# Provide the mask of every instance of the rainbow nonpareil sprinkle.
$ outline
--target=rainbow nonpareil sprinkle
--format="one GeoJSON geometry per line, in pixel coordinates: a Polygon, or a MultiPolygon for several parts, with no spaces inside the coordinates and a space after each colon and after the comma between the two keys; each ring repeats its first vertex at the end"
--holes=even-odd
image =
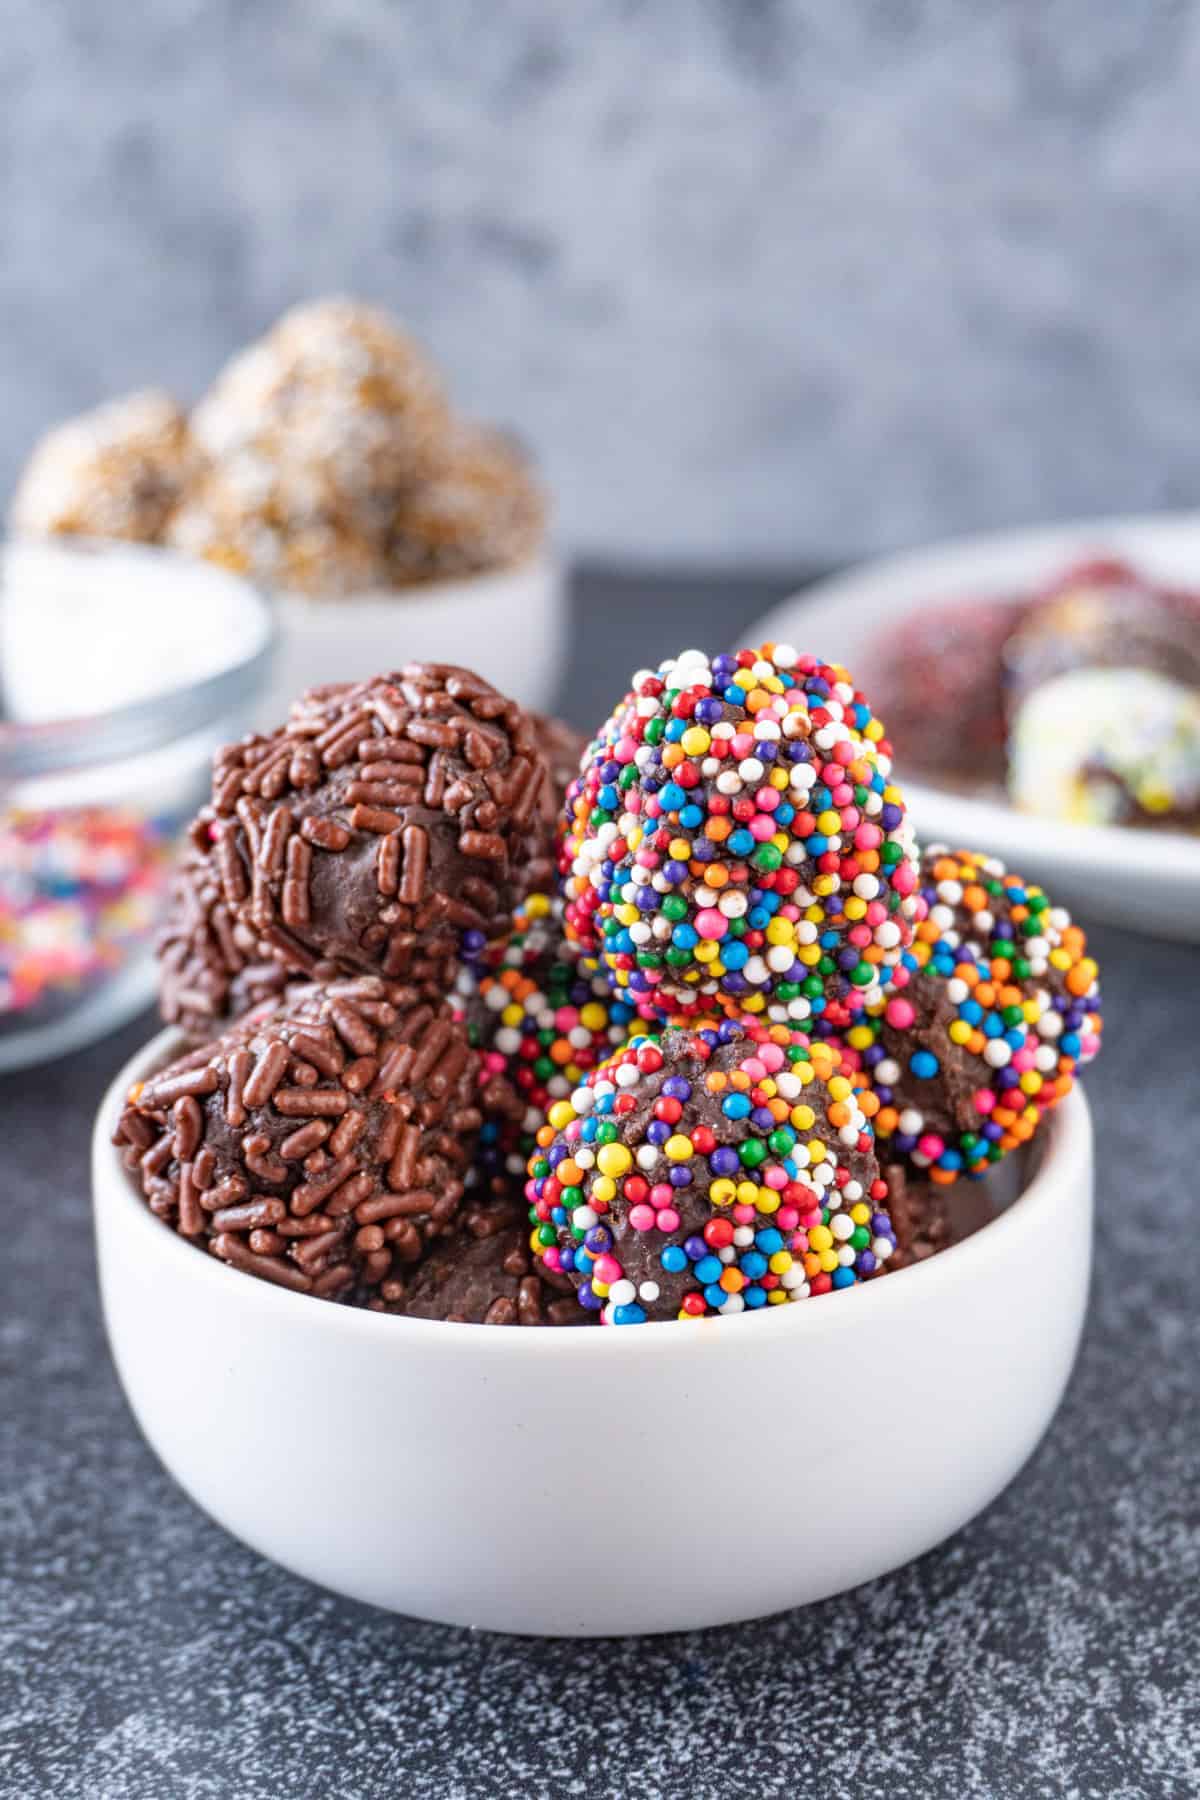
{"type": "Polygon", "coordinates": [[[806,1028],[833,999],[856,993],[876,997],[912,937],[916,873],[903,800],[891,780],[891,754],[881,725],[845,670],[777,643],[711,659],[694,650],[634,677],[630,692],[602,729],[568,794],[562,864],[566,927],[575,940],[598,955],[613,984],[649,1016],[677,1010],[754,1014],[806,1028]]]}
{"type": "Polygon", "coordinates": [[[149,819],[132,812],[95,807],[48,811],[0,811],[0,1016],[32,1013],[38,1007],[62,1005],[119,971],[128,955],[147,941],[156,923],[166,882],[177,821],[149,819]]]}
{"type": "Polygon", "coordinates": [[[879,1138],[939,1182],[981,1176],[1007,1153],[1030,1140],[1044,1118],[1072,1089],[1078,1069],[1097,1055],[1102,1014],[1096,962],[1087,955],[1086,934],[1038,886],[1008,872],[998,859],[932,846],[920,865],[923,917],[903,961],[907,982],[853,1010],[844,1041],[848,1057],[860,1067],[881,1104],[874,1123],[879,1138]]]}
{"type": "Polygon", "coordinates": [[[533,1247],[551,1269],[566,1271],[577,1283],[580,1303],[615,1325],[742,1313],[852,1286],[882,1270],[896,1247],[869,1123],[875,1096],[856,1093],[835,1046],[759,1020],[718,1020],[669,1027],[660,1040],[641,1034],[586,1078],[569,1098],[552,1104],[528,1166],[533,1247]]]}
{"type": "Polygon", "coordinates": [[[499,948],[474,935],[463,946],[465,960],[456,1000],[479,1049],[484,1119],[475,1165],[479,1177],[490,1184],[520,1182],[539,1127],[552,1103],[569,1095],[589,1072],[627,1041],[636,1017],[633,1007],[610,989],[594,960],[564,939],[560,901],[543,892],[529,895],[514,916],[512,935],[499,948]]]}

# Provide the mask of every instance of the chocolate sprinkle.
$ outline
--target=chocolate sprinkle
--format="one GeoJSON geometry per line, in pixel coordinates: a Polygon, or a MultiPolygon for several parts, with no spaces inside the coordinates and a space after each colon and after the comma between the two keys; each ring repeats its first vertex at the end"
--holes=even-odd
{"type": "Polygon", "coordinates": [[[305,964],[403,979],[438,997],[451,987],[462,929],[495,934],[512,910],[533,824],[546,807],[547,772],[528,715],[475,674],[450,665],[409,664],[402,671],[359,684],[314,689],[297,702],[285,727],[230,746],[215,758],[211,805],[198,822],[195,841],[210,840],[223,903],[251,945],[267,945],[275,958],[305,973],[305,964]]]}
{"type": "Polygon", "coordinates": [[[476,1102],[476,1070],[464,1028],[446,1008],[374,976],[296,989],[280,1007],[256,1013],[132,1089],[113,1138],[153,1212],[185,1237],[204,1241],[211,1253],[236,1268],[300,1292],[326,1297],[367,1296],[400,1279],[450,1230],[460,1205],[480,1118],[476,1102]]]}
{"type": "Polygon", "coordinates": [[[160,1011],[165,1022],[180,1027],[190,1039],[202,1042],[256,1005],[282,998],[289,972],[256,935],[252,929],[233,915],[227,895],[242,874],[230,844],[223,844],[224,858],[214,848],[198,848],[194,841],[182,855],[169,887],[165,920],[158,942],[160,1011]]]}

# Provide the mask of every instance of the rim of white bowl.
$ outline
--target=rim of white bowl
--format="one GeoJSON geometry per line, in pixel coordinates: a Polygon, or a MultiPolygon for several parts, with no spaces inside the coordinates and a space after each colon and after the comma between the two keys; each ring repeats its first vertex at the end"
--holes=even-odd
{"type": "Polygon", "coordinates": [[[1063,1170],[1087,1171],[1092,1137],[1091,1112],[1081,1086],[1076,1085],[1048,1119],[1042,1133],[1041,1153],[1031,1180],[997,1216],[961,1242],[888,1278],[842,1290],[836,1306],[793,1303],[727,1319],[708,1318],[691,1325],[675,1320],[650,1321],[633,1329],[576,1330],[566,1327],[488,1329],[479,1325],[381,1314],[299,1294],[231,1268],[179,1236],[150,1211],[110,1141],[123,1093],[149,1069],[163,1064],[167,1050],[184,1047],[178,1033],[170,1030],[159,1033],[123,1066],[104,1096],[93,1132],[93,1204],[98,1208],[111,1202],[100,1170],[105,1163],[124,1196],[136,1231],[144,1232],[147,1254],[188,1260],[179,1270],[203,1281],[241,1282],[245,1301],[298,1322],[297,1306],[308,1310],[313,1330],[361,1333],[396,1345],[406,1336],[429,1352],[436,1346],[456,1354],[513,1354],[524,1348],[534,1353],[578,1356],[659,1353],[687,1346],[711,1354],[749,1317],[756,1339],[783,1332],[852,1329],[858,1308],[920,1304],[920,1292],[931,1301],[935,1284],[970,1280],[972,1271],[1013,1235],[1039,1232],[1063,1170]],[[628,1341],[623,1351],[590,1349],[594,1340],[628,1341]]]}
{"type": "Polygon", "coordinates": [[[551,540],[545,540],[529,555],[516,562],[479,571],[442,576],[392,587],[369,587],[353,590],[341,595],[308,595],[293,589],[275,587],[271,589],[272,600],[290,613],[333,612],[358,606],[417,605],[427,601],[448,600],[466,591],[477,594],[490,588],[500,588],[531,576],[559,578],[566,573],[566,559],[562,550],[551,540]]]}

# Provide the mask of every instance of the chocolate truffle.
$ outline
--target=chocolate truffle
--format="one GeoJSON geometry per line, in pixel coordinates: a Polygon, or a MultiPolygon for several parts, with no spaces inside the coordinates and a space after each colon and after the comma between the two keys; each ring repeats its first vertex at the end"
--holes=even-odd
{"type": "Polygon", "coordinates": [[[474,1172],[484,1185],[501,1192],[520,1190],[537,1131],[553,1101],[566,1098],[588,1073],[627,1041],[636,1016],[632,1007],[612,992],[597,965],[566,940],[561,921],[561,902],[547,894],[530,895],[515,915],[513,932],[505,944],[488,952],[484,961],[463,969],[456,996],[481,1059],[483,1124],[474,1172]]]}
{"type": "Polygon", "coordinates": [[[856,1095],[835,1047],[763,1021],[722,1021],[667,1028],[660,1041],[641,1036],[587,1077],[569,1099],[552,1104],[530,1163],[527,1191],[537,1238],[549,1268],[565,1270],[578,1287],[580,1303],[614,1325],[737,1313],[853,1285],[885,1268],[896,1244],[868,1117],[874,1097],[856,1095]]]}
{"type": "Polygon", "coordinates": [[[281,998],[290,975],[282,963],[261,951],[255,934],[233,916],[223,897],[218,873],[207,840],[207,828],[202,821],[199,828],[205,849],[190,843],[180,854],[169,883],[164,916],[157,943],[159,966],[159,1009],[164,1022],[177,1026],[196,1043],[208,1040],[254,1006],[281,998]]]}
{"type": "Polygon", "coordinates": [[[889,1155],[905,1156],[937,1182],[950,1183],[961,1173],[979,1177],[1008,1151],[1029,1140],[1047,1113],[1071,1090],[1077,1070],[1098,1052],[1101,1026],[1097,965],[1086,953],[1086,935],[1039,887],[1009,873],[997,859],[933,846],[921,858],[921,897],[926,910],[891,992],[857,1010],[845,1035],[846,1049],[860,1063],[880,1103],[874,1126],[889,1155]]]}
{"type": "Polygon", "coordinates": [[[541,791],[541,802],[532,824],[523,860],[521,884],[526,894],[548,893],[556,886],[559,838],[568,788],[578,774],[587,746],[587,739],[566,721],[531,711],[529,716],[538,750],[546,764],[548,779],[541,791]]]}
{"type": "Polygon", "coordinates": [[[997,1216],[990,1183],[974,1182],[947,1186],[931,1180],[928,1171],[921,1171],[904,1162],[884,1162],[881,1173],[888,1187],[888,1206],[896,1236],[896,1251],[888,1266],[891,1271],[913,1266],[965,1240],[997,1216]]]}
{"type": "Polygon", "coordinates": [[[568,930],[601,957],[614,983],[650,1011],[760,1012],[805,1026],[833,998],[857,991],[877,993],[910,938],[915,874],[904,804],[890,777],[891,757],[882,726],[845,671],[781,644],[710,659],[695,650],[634,677],[631,691],[601,730],[569,795],[562,861],[568,930]]]}
{"type": "Polygon", "coordinates": [[[215,758],[209,830],[223,898],[231,913],[285,966],[307,970],[325,964],[412,982],[442,996],[452,988],[463,932],[491,938],[507,927],[515,895],[517,862],[539,805],[545,770],[524,712],[478,676],[448,665],[410,664],[399,673],[356,684],[314,689],[293,706],[286,726],[228,747],[215,758]]]}
{"type": "Polygon", "coordinates": [[[423,1261],[405,1274],[388,1281],[364,1302],[371,1308],[420,1318],[484,1325],[576,1325],[597,1323],[597,1315],[579,1307],[569,1277],[550,1270],[531,1248],[525,1205],[513,1199],[465,1205],[452,1235],[434,1244],[423,1261]]]}
{"type": "Polygon", "coordinates": [[[158,542],[190,476],[195,460],[186,418],[170,394],[157,390],[144,390],[110,402],[70,420],[48,433],[35,449],[20,480],[9,513],[14,533],[28,536],[81,535],[158,542]]]}
{"type": "Polygon", "coordinates": [[[1200,596],[1153,586],[1122,563],[1100,562],[1072,571],[1047,595],[1026,608],[1020,625],[1007,641],[1004,658],[1009,712],[1009,791],[1016,805],[1029,812],[1082,823],[1200,830],[1200,596]]]}
{"type": "Polygon", "coordinates": [[[907,613],[891,627],[883,627],[864,648],[859,672],[865,688],[887,719],[890,739],[901,747],[905,769],[935,773],[947,784],[975,787],[984,782],[1001,791],[1005,775],[1005,714],[1002,658],[1005,644],[1021,611],[1011,600],[965,602],[957,600],[936,602],[907,613]]]}
{"type": "Polygon", "coordinates": [[[475,1061],[464,1029],[449,1012],[373,977],[305,989],[276,1010],[258,1012],[131,1089],[114,1136],[155,1215],[235,1268],[299,1292],[328,1297],[377,1288],[423,1258],[430,1243],[445,1233],[458,1212],[478,1121],[475,1061]]]}

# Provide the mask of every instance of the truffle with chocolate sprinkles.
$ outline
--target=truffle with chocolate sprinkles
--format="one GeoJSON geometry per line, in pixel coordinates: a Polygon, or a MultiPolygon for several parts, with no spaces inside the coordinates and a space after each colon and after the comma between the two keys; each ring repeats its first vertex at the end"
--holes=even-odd
{"type": "Polygon", "coordinates": [[[425,1259],[403,1280],[404,1294],[392,1303],[377,1293],[368,1295],[365,1302],[371,1309],[391,1311],[425,1319],[488,1325],[576,1325],[597,1323],[597,1316],[578,1306],[571,1282],[565,1275],[549,1270],[530,1248],[525,1206],[518,1200],[512,1199],[465,1206],[453,1235],[433,1245],[425,1259]]]}
{"type": "Polygon", "coordinates": [[[530,716],[537,747],[546,765],[548,779],[542,789],[542,798],[531,829],[520,885],[524,895],[550,891],[554,887],[557,873],[558,839],[568,788],[577,775],[588,746],[586,737],[567,722],[552,716],[531,712],[530,716]]]}
{"type": "Polygon", "coordinates": [[[166,911],[157,946],[159,962],[159,1009],[164,1022],[178,1026],[193,1042],[204,1042],[259,1003],[282,998],[288,979],[288,970],[279,960],[261,950],[255,933],[233,916],[225,900],[208,839],[207,821],[201,820],[193,828],[194,840],[180,855],[168,889],[166,911]]]}
{"type": "Polygon", "coordinates": [[[417,999],[410,990],[368,977],[302,989],[277,1010],[256,1014],[131,1089],[113,1138],[156,1216],[233,1267],[303,1294],[335,1298],[373,1290],[400,1295],[404,1271],[422,1258],[431,1242],[445,1235],[458,1209],[480,1115],[475,1105],[476,1069],[466,1033],[447,1007],[417,999]]]}
{"type": "Polygon", "coordinates": [[[227,747],[214,761],[211,816],[205,820],[228,910],[280,962],[311,974],[324,965],[414,982],[426,992],[442,995],[452,987],[462,933],[497,934],[511,912],[528,833],[541,805],[546,773],[527,714],[482,678],[455,666],[415,663],[367,682],[313,689],[292,707],[286,726],[227,747]]]}

